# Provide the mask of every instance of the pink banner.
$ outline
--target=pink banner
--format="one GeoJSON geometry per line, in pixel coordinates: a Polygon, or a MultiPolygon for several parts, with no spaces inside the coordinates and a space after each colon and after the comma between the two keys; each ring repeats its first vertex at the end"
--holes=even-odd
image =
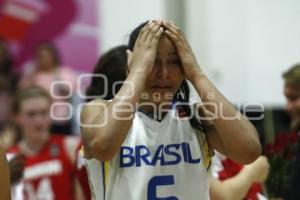
{"type": "Polygon", "coordinates": [[[87,72],[91,70],[97,60],[98,50],[98,38],[97,31],[98,27],[97,16],[97,0],[63,0],[0,0],[0,37],[6,39],[9,43],[15,59],[14,65],[19,69],[32,58],[36,45],[41,42],[46,41],[52,41],[58,48],[61,54],[62,64],[70,67],[76,70],[87,72]]]}

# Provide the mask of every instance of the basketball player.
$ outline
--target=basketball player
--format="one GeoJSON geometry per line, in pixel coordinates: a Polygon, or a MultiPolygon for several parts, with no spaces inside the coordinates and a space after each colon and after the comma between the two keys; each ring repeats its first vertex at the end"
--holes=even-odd
{"type": "Polygon", "coordinates": [[[260,154],[261,149],[256,131],[249,121],[243,116],[232,118],[240,114],[235,109],[211,83],[200,68],[189,46],[180,30],[172,23],[160,21],[152,21],[141,25],[132,32],[129,41],[127,79],[115,97],[109,101],[97,99],[88,103],[83,109],[81,115],[81,123],[83,143],[95,199],[117,200],[121,199],[140,200],[151,200],[162,199],[173,200],[186,199],[190,200],[209,199],[208,176],[205,161],[206,154],[205,150],[206,142],[202,139],[205,131],[207,141],[210,146],[232,159],[244,164],[252,163],[260,154]],[[204,112],[201,108],[189,106],[188,87],[186,79],[194,85],[206,108],[205,112],[216,112],[223,116],[231,116],[230,120],[223,117],[216,117],[213,124],[202,124],[194,113],[204,112]]]}
{"type": "MultiPolygon", "coordinates": [[[[57,200],[73,200],[77,197],[77,192],[81,191],[78,183],[75,178],[76,174],[76,164],[77,150],[80,141],[79,138],[50,135],[49,128],[51,123],[50,112],[51,99],[47,92],[40,88],[33,87],[23,89],[17,94],[14,108],[17,118],[17,122],[23,134],[23,138],[20,143],[9,150],[9,153],[16,155],[22,154],[25,158],[25,166],[23,176],[19,184],[14,187],[14,192],[15,198],[20,197],[31,200],[34,199],[57,200]]],[[[82,193],[78,195],[81,197],[82,193]]]]}

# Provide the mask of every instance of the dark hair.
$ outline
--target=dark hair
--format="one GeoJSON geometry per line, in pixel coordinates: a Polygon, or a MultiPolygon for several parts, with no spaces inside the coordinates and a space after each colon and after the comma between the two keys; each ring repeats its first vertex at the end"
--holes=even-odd
{"type": "MultiPolygon", "coordinates": [[[[174,101],[177,102],[182,103],[184,104],[180,106],[183,110],[187,115],[187,116],[191,116],[192,109],[191,106],[193,106],[189,104],[190,96],[190,90],[188,85],[187,80],[184,79],[181,84],[179,88],[174,97],[174,101]]],[[[149,21],[146,21],[134,29],[130,35],[128,44],[128,48],[132,51],[134,47],[136,41],[138,37],[140,32],[142,29],[149,21]]],[[[204,128],[194,116],[190,121],[192,127],[202,130],[204,130],[204,128]]]]}
{"type": "Polygon", "coordinates": [[[138,37],[140,32],[143,28],[149,21],[147,21],[141,24],[132,31],[129,38],[128,47],[129,50],[133,51],[134,46],[136,41],[138,37]]]}
{"type": "MultiPolygon", "coordinates": [[[[120,45],[110,50],[101,56],[96,65],[94,69],[93,74],[101,74],[107,77],[107,89],[105,86],[103,79],[97,77],[93,77],[89,86],[86,93],[87,97],[92,96],[99,96],[103,94],[107,90],[107,94],[102,98],[107,100],[112,99],[117,92],[121,88],[122,84],[117,84],[115,88],[113,88],[114,83],[118,81],[124,81],[126,78],[127,54],[126,56],[127,45],[120,45]]],[[[93,100],[93,98],[88,98],[87,101],[93,100]]]]}
{"type": "Polygon", "coordinates": [[[34,86],[22,89],[20,89],[16,94],[16,96],[14,101],[13,108],[14,113],[19,113],[21,109],[21,105],[25,100],[33,98],[42,97],[48,100],[49,102],[49,107],[52,100],[52,99],[49,93],[44,89],[39,87],[34,86]]]}
{"type": "Polygon", "coordinates": [[[0,48],[3,53],[3,55],[0,55],[1,56],[3,56],[0,65],[0,74],[6,75],[10,75],[12,71],[12,58],[8,48],[6,40],[2,38],[0,38],[0,48]]]}
{"type": "Polygon", "coordinates": [[[4,93],[6,94],[13,95],[14,93],[13,86],[9,78],[10,77],[5,76],[1,74],[0,75],[0,93],[4,93]]]}
{"type": "Polygon", "coordinates": [[[40,42],[37,46],[35,50],[35,54],[36,54],[41,50],[46,50],[50,52],[52,54],[54,62],[57,68],[60,65],[61,61],[59,52],[56,46],[52,43],[48,41],[42,41],[44,42],[40,42]]]}
{"type": "Polygon", "coordinates": [[[3,79],[2,82],[6,82],[6,84],[9,84],[11,89],[12,89],[11,92],[15,92],[17,90],[18,82],[20,77],[18,72],[17,71],[13,69],[13,60],[10,51],[9,52],[8,42],[4,39],[0,37],[0,54],[1,52],[0,59],[0,79],[3,79]]]}

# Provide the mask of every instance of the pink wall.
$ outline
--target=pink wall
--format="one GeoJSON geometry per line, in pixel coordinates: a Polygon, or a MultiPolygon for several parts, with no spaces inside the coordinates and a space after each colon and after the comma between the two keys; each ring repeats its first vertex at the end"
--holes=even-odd
{"type": "Polygon", "coordinates": [[[70,0],[43,0],[0,0],[0,37],[6,39],[9,43],[15,59],[15,67],[21,69],[24,64],[29,61],[32,57],[36,44],[42,41],[53,41],[60,51],[63,65],[69,66],[76,70],[85,71],[90,71],[93,67],[97,59],[98,51],[98,41],[97,28],[98,24],[97,19],[97,0],[82,0],[78,1],[70,0]]]}

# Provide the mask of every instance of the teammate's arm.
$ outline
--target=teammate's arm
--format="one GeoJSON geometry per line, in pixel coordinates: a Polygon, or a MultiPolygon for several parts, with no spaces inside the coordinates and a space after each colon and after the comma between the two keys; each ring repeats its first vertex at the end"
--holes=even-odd
{"type": "MultiPolygon", "coordinates": [[[[68,158],[74,168],[74,170],[77,170],[77,165],[78,149],[79,149],[81,145],[80,138],[75,136],[68,136],[64,138],[64,147],[68,158]]],[[[73,185],[75,193],[75,199],[78,200],[83,200],[87,199],[83,191],[82,185],[79,182],[78,177],[74,175],[74,180],[73,185]]]]}
{"type": "Polygon", "coordinates": [[[266,179],[269,173],[269,164],[267,158],[262,156],[251,164],[246,166],[236,175],[223,181],[221,181],[216,178],[210,177],[210,194],[211,200],[239,200],[245,198],[249,190],[253,183],[263,183],[266,179]]]}

